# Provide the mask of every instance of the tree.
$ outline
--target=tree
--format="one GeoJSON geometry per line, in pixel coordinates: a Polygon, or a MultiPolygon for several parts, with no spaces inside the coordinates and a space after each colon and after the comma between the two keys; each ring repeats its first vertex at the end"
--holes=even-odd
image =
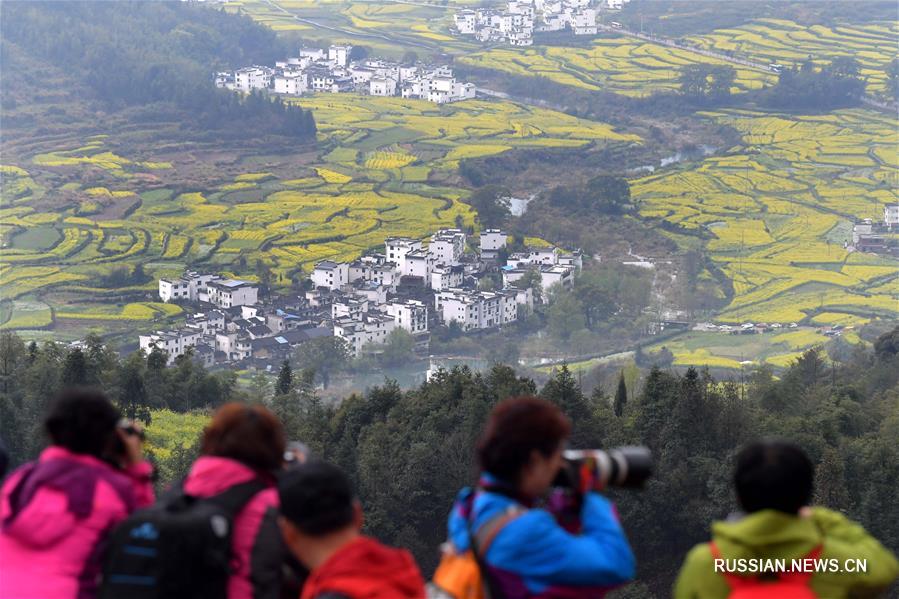
{"type": "Polygon", "coordinates": [[[144,382],[145,375],[144,371],[145,367],[144,356],[142,350],[131,354],[123,363],[118,375],[117,387],[118,391],[117,403],[125,416],[130,420],[139,420],[148,425],[151,420],[148,399],[144,382]]]}
{"type": "Polygon", "coordinates": [[[887,68],[888,92],[894,101],[899,101],[899,58],[894,58],[892,60],[887,68]]]}
{"type": "Polygon", "coordinates": [[[275,387],[276,394],[283,395],[289,393],[293,387],[293,375],[289,360],[284,360],[281,367],[275,387]]]}
{"type": "Polygon", "coordinates": [[[600,323],[610,318],[615,314],[617,307],[609,292],[600,277],[592,273],[583,272],[575,281],[574,288],[574,294],[582,305],[585,324],[588,329],[595,330],[600,323]]]}
{"type": "Polygon", "coordinates": [[[354,61],[361,61],[366,59],[370,54],[370,48],[366,46],[360,45],[354,45],[351,49],[349,55],[349,60],[354,61]]]}
{"type": "Polygon", "coordinates": [[[620,372],[618,384],[614,400],[614,413],[616,417],[622,417],[627,403],[627,388],[625,382],[623,370],[622,372],[620,372]]]}
{"type": "Polygon", "coordinates": [[[312,369],[320,379],[326,390],[333,375],[346,369],[350,359],[350,349],[348,344],[344,339],[333,336],[329,336],[310,340],[298,346],[294,354],[294,362],[307,369],[312,369]]]}
{"type": "Polygon", "coordinates": [[[402,62],[407,65],[414,65],[419,61],[419,57],[415,51],[410,50],[405,52],[402,58],[402,62]]]}
{"type": "Polygon", "coordinates": [[[678,82],[679,84],[681,93],[687,96],[698,98],[704,96],[707,84],[708,73],[707,66],[703,64],[690,64],[681,68],[678,82]]]}
{"type": "Polygon", "coordinates": [[[532,289],[533,297],[535,303],[542,303],[543,299],[542,277],[538,266],[529,266],[521,277],[512,283],[512,286],[518,289],[532,289]]]}
{"type": "Polygon", "coordinates": [[[80,348],[76,347],[66,354],[61,377],[62,383],[67,386],[71,386],[86,385],[88,381],[87,378],[87,366],[84,354],[80,348]]]}
{"type": "Polygon", "coordinates": [[[500,198],[509,196],[509,190],[495,185],[486,185],[475,190],[468,199],[468,203],[475,209],[478,214],[482,228],[497,228],[502,226],[510,214],[509,209],[500,202],[500,198]]]}
{"type": "Polygon", "coordinates": [[[832,76],[840,78],[856,78],[860,76],[861,67],[858,61],[854,58],[850,56],[835,56],[829,66],[828,71],[832,76]]]}
{"type": "Polygon", "coordinates": [[[397,367],[408,363],[412,355],[415,343],[414,337],[407,331],[401,328],[395,328],[387,337],[386,341],[383,345],[379,358],[379,362],[386,367],[397,367]]]}
{"type": "Polygon", "coordinates": [[[583,329],[585,325],[583,307],[578,299],[570,291],[564,290],[553,294],[548,313],[548,326],[550,331],[561,340],[567,340],[576,331],[583,329]]]}
{"type": "Polygon", "coordinates": [[[631,201],[631,195],[629,183],[625,178],[616,176],[600,175],[588,181],[586,188],[586,195],[588,199],[589,208],[604,214],[620,214],[626,210],[631,201]]]}
{"type": "Polygon", "coordinates": [[[736,71],[732,65],[718,65],[711,68],[711,75],[706,94],[710,98],[716,100],[721,100],[729,97],[736,77],[736,71]]]}
{"type": "Polygon", "coordinates": [[[681,93],[694,100],[705,101],[709,100],[720,101],[727,98],[731,95],[731,88],[736,77],[736,70],[730,65],[714,65],[703,63],[698,63],[682,67],[679,81],[681,93]]]}
{"type": "Polygon", "coordinates": [[[269,295],[274,280],[274,275],[270,267],[261,259],[257,259],[255,270],[259,285],[260,294],[264,297],[269,295]]]}
{"type": "Polygon", "coordinates": [[[271,398],[273,387],[270,376],[265,371],[259,370],[250,378],[249,389],[250,396],[253,401],[265,402],[271,398]]]}

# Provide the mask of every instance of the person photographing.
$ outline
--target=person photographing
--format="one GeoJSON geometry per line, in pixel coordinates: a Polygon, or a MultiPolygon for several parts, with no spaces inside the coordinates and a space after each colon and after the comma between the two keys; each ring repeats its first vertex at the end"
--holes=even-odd
{"type": "MultiPolygon", "coordinates": [[[[599,597],[610,588],[630,581],[635,575],[635,559],[612,504],[589,484],[577,479],[577,463],[565,461],[564,450],[571,428],[570,422],[555,404],[533,397],[507,399],[496,406],[490,416],[477,447],[481,473],[477,488],[466,488],[460,492],[448,520],[449,541],[444,558],[465,554],[470,550],[477,560],[480,580],[492,599],[521,599],[535,597],[599,597]],[[561,476],[573,492],[549,498],[544,508],[538,506],[561,476]]],[[[442,573],[443,561],[434,578],[435,586],[450,596],[459,595],[450,566],[442,573]]],[[[472,588],[461,593],[479,592],[472,588]]]]}

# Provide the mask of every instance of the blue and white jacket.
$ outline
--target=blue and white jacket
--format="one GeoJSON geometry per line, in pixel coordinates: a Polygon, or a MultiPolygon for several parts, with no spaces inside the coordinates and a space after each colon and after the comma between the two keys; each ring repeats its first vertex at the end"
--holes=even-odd
{"type": "Polygon", "coordinates": [[[496,535],[483,558],[493,582],[502,592],[504,599],[520,599],[551,598],[581,599],[602,597],[611,588],[632,580],[635,574],[635,559],[611,502],[596,492],[589,492],[583,502],[580,534],[572,534],[560,525],[553,514],[545,509],[529,509],[509,496],[487,490],[498,482],[490,474],[484,474],[478,489],[464,488],[459,494],[448,521],[449,539],[457,552],[465,552],[470,546],[469,525],[473,534],[492,518],[518,504],[523,513],[505,525],[496,535]]]}

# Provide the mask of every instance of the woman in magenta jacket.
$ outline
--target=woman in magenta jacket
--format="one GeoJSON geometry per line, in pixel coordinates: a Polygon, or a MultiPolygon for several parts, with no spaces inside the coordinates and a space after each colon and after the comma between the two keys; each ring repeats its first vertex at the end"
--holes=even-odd
{"type": "Polygon", "coordinates": [[[102,548],[107,534],[135,509],[153,503],[150,463],[143,461],[140,434],[135,425],[120,426],[120,413],[101,392],[83,389],[73,389],[64,392],[56,399],[44,424],[52,444],[41,453],[37,461],[27,464],[12,474],[3,486],[0,502],[0,597],[20,599],[88,599],[96,594],[102,548]]]}
{"type": "Polygon", "coordinates": [[[282,569],[287,553],[277,525],[278,500],[276,476],[283,466],[286,442],[284,429],[277,417],[265,408],[258,405],[231,403],[221,407],[204,433],[200,457],[193,465],[184,483],[183,489],[189,496],[208,497],[224,492],[232,486],[256,479],[265,484],[266,488],[258,492],[235,517],[232,541],[232,574],[229,580],[227,599],[277,599],[282,585],[282,569]]]}

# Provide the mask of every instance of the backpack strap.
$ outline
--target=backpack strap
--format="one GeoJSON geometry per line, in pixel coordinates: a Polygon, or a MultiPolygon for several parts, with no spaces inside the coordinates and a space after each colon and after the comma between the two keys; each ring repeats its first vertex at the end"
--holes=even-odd
{"type": "Polygon", "coordinates": [[[505,596],[489,572],[485,559],[486,553],[498,533],[509,523],[527,511],[515,502],[504,510],[493,516],[478,528],[477,532],[473,532],[469,523],[468,532],[471,550],[480,571],[488,599],[501,599],[505,596]]]}
{"type": "Polygon", "coordinates": [[[516,504],[514,504],[491,518],[478,529],[473,535],[473,539],[475,542],[472,547],[483,557],[487,552],[493,541],[499,532],[508,524],[513,520],[520,516],[525,510],[516,504]]]}
{"type": "Polygon", "coordinates": [[[232,486],[221,493],[202,499],[215,504],[224,509],[229,516],[233,520],[237,515],[254,496],[269,487],[264,482],[258,479],[252,479],[252,480],[232,486]]]}

